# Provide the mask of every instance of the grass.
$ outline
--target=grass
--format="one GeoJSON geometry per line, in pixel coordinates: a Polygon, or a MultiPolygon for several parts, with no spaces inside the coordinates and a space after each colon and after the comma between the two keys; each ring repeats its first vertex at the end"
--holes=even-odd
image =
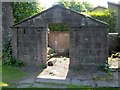
{"type": "Polygon", "coordinates": [[[6,66],[2,66],[2,77],[3,81],[7,82],[6,81],[18,80],[27,75],[26,74],[26,73],[21,70],[21,69],[17,67],[10,66],[4,65],[6,66]]]}
{"type": "Polygon", "coordinates": [[[0,87],[11,87],[15,88],[16,84],[15,81],[18,80],[19,80],[27,75],[27,73],[23,72],[20,68],[11,66],[5,65],[2,66],[2,62],[0,60],[0,68],[1,70],[0,71],[1,75],[0,76],[2,76],[2,80],[0,80],[0,87]]]}
{"type": "Polygon", "coordinates": [[[0,82],[0,87],[5,88],[16,88],[16,84],[18,83],[12,82],[0,82]]]}

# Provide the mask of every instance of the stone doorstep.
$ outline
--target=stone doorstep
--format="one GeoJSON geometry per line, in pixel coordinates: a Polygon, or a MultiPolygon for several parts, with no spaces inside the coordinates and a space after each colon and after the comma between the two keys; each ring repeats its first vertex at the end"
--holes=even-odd
{"type": "Polygon", "coordinates": [[[61,85],[49,84],[38,83],[34,83],[32,87],[45,88],[67,88],[67,86],[61,85]]]}
{"type": "Polygon", "coordinates": [[[95,82],[93,81],[95,80],[84,80],[83,82],[82,80],[82,85],[92,86],[96,86],[95,82]]]}
{"type": "Polygon", "coordinates": [[[53,79],[49,79],[37,78],[36,81],[38,83],[50,83],[61,84],[70,85],[68,84],[79,85],[91,86],[95,86],[95,84],[93,80],[81,80],[83,81],[75,79],[70,79],[68,78],[64,80],[53,79]]]}
{"type": "Polygon", "coordinates": [[[110,81],[112,82],[107,81],[103,81],[97,80],[99,81],[94,82],[94,80],[84,80],[70,79],[68,78],[64,80],[59,80],[61,79],[57,80],[59,79],[48,79],[38,78],[35,80],[32,79],[26,80],[19,82],[19,85],[17,85],[17,88],[21,88],[34,87],[39,87],[54,88],[61,88],[61,85],[65,87],[66,88],[65,84],[66,85],[71,85],[69,84],[76,85],[82,85],[95,87],[99,86],[97,87],[119,87],[118,82],[119,81],[110,81]],[[62,85],[63,84],[65,85],[62,85]]]}
{"type": "Polygon", "coordinates": [[[35,82],[40,83],[52,83],[59,84],[63,84],[67,85],[70,84],[70,79],[69,78],[64,80],[60,79],[47,79],[41,78],[37,78],[35,81],[35,82]]]}
{"type": "Polygon", "coordinates": [[[26,84],[25,83],[17,85],[17,88],[27,88],[31,86],[31,84],[26,84]]]}
{"type": "Polygon", "coordinates": [[[110,81],[99,81],[101,80],[94,82],[94,80],[84,80],[70,79],[68,78],[65,80],[51,79],[46,79],[38,78],[40,79],[36,79],[36,83],[51,83],[55,84],[53,83],[57,84],[61,84],[70,85],[70,84],[75,85],[82,85],[96,87],[96,86],[103,87],[118,87],[119,85],[118,86],[118,81],[114,81],[108,82],[110,81]]]}
{"type": "Polygon", "coordinates": [[[30,78],[32,79],[28,79],[20,81],[19,84],[31,84],[35,82],[35,78],[30,78]]]}

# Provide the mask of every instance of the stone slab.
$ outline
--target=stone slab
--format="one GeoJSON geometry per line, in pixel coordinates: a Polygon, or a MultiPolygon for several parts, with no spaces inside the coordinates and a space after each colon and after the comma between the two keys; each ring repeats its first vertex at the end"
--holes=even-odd
{"type": "Polygon", "coordinates": [[[104,81],[96,81],[97,86],[104,87],[118,87],[118,82],[110,81],[112,82],[104,81]]]}
{"type": "Polygon", "coordinates": [[[61,80],[59,79],[49,79],[37,78],[35,82],[42,83],[49,83],[62,84],[68,84],[66,85],[70,84],[70,79],[61,80]]]}
{"type": "Polygon", "coordinates": [[[82,85],[92,86],[96,86],[95,82],[92,80],[84,80],[83,82],[82,80],[82,85]]]}
{"type": "Polygon", "coordinates": [[[26,79],[19,82],[21,84],[22,83],[27,84],[31,84],[35,82],[35,79],[33,78],[29,78],[31,79],[26,79]]]}
{"type": "Polygon", "coordinates": [[[71,84],[76,85],[82,85],[82,81],[76,79],[72,79],[74,80],[71,80],[71,84]]]}
{"type": "Polygon", "coordinates": [[[71,82],[71,84],[76,85],[80,85],[91,86],[95,86],[95,84],[93,80],[82,80],[84,81],[79,80],[75,79],[77,80],[73,79],[71,82]]]}
{"type": "Polygon", "coordinates": [[[19,88],[27,88],[31,86],[31,84],[20,84],[16,87],[19,88]]]}
{"type": "Polygon", "coordinates": [[[79,75],[77,78],[80,80],[91,80],[93,77],[91,73],[91,75],[89,74],[85,75],[79,75]]]}
{"type": "Polygon", "coordinates": [[[32,87],[45,88],[66,88],[66,86],[60,85],[56,85],[52,84],[54,85],[50,84],[46,84],[38,83],[34,83],[32,87]]]}
{"type": "Polygon", "coordinates": [[[118,78],[119,74],[118,72],[113,72],[113,74],[112,79],[118,81],[119,80],[119,76],[118,78]]]}

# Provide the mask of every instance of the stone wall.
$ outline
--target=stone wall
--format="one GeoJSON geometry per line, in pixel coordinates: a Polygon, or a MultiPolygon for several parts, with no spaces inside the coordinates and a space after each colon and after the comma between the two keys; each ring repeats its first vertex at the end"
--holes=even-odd
{"type": "Polygon", "coordinates": [[[16,56],[16,57],[26,61],[29,65],[33,66],[41,64],[45,64],[47,59],[46,57],[47,55],[47,45],[48,47],[47,40],[48,42],[47,37],[48,37],[47,30],[49,24],[52,23],[67,23],[69,27],[70,31],[70,47],[69,51],[70,55],[70,66],[80,68],[80,66],[85,65],[92,65],[90,66],[100,65],[104,64],[107,59],[108,49],[107,43],[108,37],[107,39],[108,31],[108,25],[104,23],[87,16],[75,12],[60,6],[57,5],[53,7],[36,15],[25,20],[20,23],[14,25],[13,29],[13,55],[16,56]],[[21,31],[20,27],[23,30],[21,31]],[[15,27],[16,30],[14,30],[15,27]],[[19,30],[20,28],[20,31],[17,30],[19,30]],[[25,33],[24,31],[25,28],[25,33]],[[26,51],[21,51],[24,50],[26,51]]]}
{"type": "Polygon", "coordinates": [[[71,62],[71,67],[78,66],[78,68],[81,68],[81,66],[88,66],[86,67],[93,65],[91,66],[103,65],[103,62],[104,64],[106,60],[107,62],[107,55],[108,57],[107,52],[108,48],[106,48],[107,46],[108,41],[107,40],[107,30],[104,29],[106,28],[98,28],[96,31],[96,27],[92,27],[86,28],[88,27],[85,27],[81,28],[74,28],[73,27],[74,31],[70,33],[71,40],[70,38],[71,45],[70,56],[71,60],[70,64],[71,62]]]}
{"type": "Polygon", "coordinates": [[[50,47],[54,49],[55,49],[56,52],[60,54],[68,54],[69,52],[69,43],[70,45],[69,40],[69,32],[59,32],[55,31],[57,32],[52,32],[48,33],[48,43],[49,47],[50,47]]]}
{"type": "MultiPolygon", "coordinates": [[[[69,47],[68,47],[70,43],[69,42],[69,32],[50,32],[48,35],[48,45],[53,48],[54,48],[59,52],[63,50],[63,52],[68,53],[69,53],[69,47]]],[[[117,34],[119,33],[109,33],[108,44],[108,49],[109,53],[112,53],[112,51],[116,51],[120,52],[120,35],[117,34]]]]}
{"type": "Polygon", "coordinates": [[[47,43],[46,41],[47,33],[45,29],[44,31],[42,30],[39,31],[39,29],[27,28],[16,28],[14,29],[13,30],[13,39],[12,37],[13,41],[12,39],[13,43],[12,41],[13,45],[13,55],[20,60],[22,60],[25,64],[26,62],[27,66],[40,66],[40,64],[46,63],[46,49],[47,43]]]}

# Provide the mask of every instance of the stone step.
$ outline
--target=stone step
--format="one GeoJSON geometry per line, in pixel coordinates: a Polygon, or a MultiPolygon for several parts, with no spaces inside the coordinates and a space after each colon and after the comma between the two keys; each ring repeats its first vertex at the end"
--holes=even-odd
{"type": "Polygon", "coordinates": [[[60,79],[47,79],[41,78],[37,78],[35,81],[35,82],[40,83],[51,83],[55,84],[53,83],[58,84],[62,84],[69,85],[70,83],[70,79],[64,79],[66,80],[60,79]]]}
{"type": "Polygon", "coordinates": [[[38,83],[34,83],[32,87],[45,88],[67,88],[67,86],[63,85],[51,84],[38,83]]]}

